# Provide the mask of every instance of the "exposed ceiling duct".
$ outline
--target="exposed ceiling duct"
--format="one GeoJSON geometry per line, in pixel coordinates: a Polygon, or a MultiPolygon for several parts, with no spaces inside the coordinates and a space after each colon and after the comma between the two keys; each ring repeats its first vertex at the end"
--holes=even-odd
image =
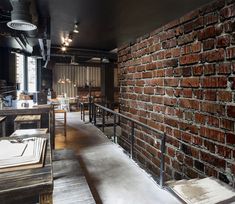
{"type": "Polygon", "coordinates": [[[30,11],[31,10],[30,7],[31,1],[29,0],[10,0],[13,9],[11,12],[11,21],[7,23],[7,26],[11,28],[11,29],[23,31],[29,31],[37,29],[37,27],[36,25],[32,23],[32,17],[30,11]]]}

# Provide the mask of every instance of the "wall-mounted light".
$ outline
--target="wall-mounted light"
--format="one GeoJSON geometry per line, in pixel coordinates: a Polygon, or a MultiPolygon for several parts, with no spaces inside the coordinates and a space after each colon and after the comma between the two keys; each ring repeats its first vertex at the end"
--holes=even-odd
{"type": "Polygon", "coordinates": [[[75,23],[73,31],[75,33],[79,33],[78,27],[78,23],[75,23]]]}

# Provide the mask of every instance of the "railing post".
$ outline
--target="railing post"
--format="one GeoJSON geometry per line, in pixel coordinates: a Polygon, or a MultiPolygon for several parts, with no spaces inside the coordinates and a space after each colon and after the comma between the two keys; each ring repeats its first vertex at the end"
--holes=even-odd
{"type": "Polygon", "coordinates": [[[105,111],[106,110],[102,109],[102,131],[104,132],[105,118],[105,111]]]}
{"type": "Polygon", "coordinates": [[[166,137],[164,133],[163,136],[161,139],[161,157],[160,172],[160,180],[159,184],[160,182],[160,186],[162,189],[164,185],[165,169],[165,143],[166,137]]]}
{"type": "Polygon", "coordinates": [[[113,134],[114,139],[114,143],[117,143],[116,132],[116,114],[114,114],[114,122],[113,126],[114,130],[113,128],[114,134],[113,132],[114,136],[113,134]]]}
{"type": "Polygon", "coordinates": [[[131,131],[131,153],[130,151],[131,155],[130,153],[131,156],[131,160],[133,158],[134,146],[134,123],[132,120],[131,131]]]}
{"type": "Polygon", "coordinates": [[[96,110],[96,106],[97,105],[93,104],[94,110],[94,124],[96,127],[96,117],[97,111],[96,110]]]}

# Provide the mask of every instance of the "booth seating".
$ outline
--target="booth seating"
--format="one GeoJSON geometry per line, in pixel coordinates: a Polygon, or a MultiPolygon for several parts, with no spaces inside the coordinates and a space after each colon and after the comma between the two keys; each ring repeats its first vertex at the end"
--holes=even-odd
{"type": "Polygon", "coordinates": [[[14,123],[14,130],[20,129],[21,125],[24,124],[31,124],[36,123],[37,128],[40,128],[41,126],[41,115],[19,115],[15,118],[14,123]]]}
{"type": "Polygon", "coordinates": [[[0,123],[2,132],[1,136],[4,136],[2,137],[6,136],[6,123],[5,125],[6,121],[5,123],[6,117],[4,116],[0,116],[0,123]]]}
{"type": "Polygon", "coordinates": [[[65,138],[67,134],[67,114],[66,110],[62,109],[55,109],[54,112],[54,118],[55,124],[55,128],[62,127],[63,127],[64,133],[65,138]],[[57,122],[62,121],[63,123],[62,125],[60,125],[62,124],[57,122]]]}

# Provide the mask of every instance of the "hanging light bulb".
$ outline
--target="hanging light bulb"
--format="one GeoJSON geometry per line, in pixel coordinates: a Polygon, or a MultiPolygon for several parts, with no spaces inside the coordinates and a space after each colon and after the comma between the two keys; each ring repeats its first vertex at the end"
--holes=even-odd
{"type": "Polygon", "coordinates": [[[61,49],[64,53],[67,49],[65,45],[62,45],[61,49]]]}
{"type": "Polygon", "coordinates": [[[69,33],[68,38],[68,42],[72,42],[73,39],[71,38],[73,37],[72,34],[73,33],[69,33]]]}

